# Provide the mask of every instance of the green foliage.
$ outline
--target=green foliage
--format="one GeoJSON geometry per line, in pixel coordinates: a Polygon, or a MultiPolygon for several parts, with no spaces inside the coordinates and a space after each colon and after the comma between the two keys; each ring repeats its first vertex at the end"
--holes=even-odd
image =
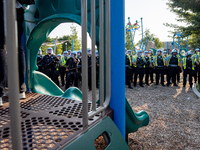
{"type": "MultiPolygon", "coordinates": [[[[58,43],[62,41],[66,41],[67,42],[62,43],[64,44],[56,45],[56,50],[55,54],[58,55],[56,54],[61,54],[66,50],[72,50],[72,38],[74,42],[74,50],[79,50],[81,47],[81,42],[78,38],[78,32],[76,28],[77,27],[72,25],[70,28],[72,33],[70,34],[72,35],[64,35],[63,37],[59,37],[57,40],[57,44],[58,43]],[[65,40],[69,40],[67,41],[65,40]]],[[[56,40],[56,38],[52,38],[48,37],[45,42],[46,43],[51,44],[49,45],[53,45],[53,40],[56,40]]],[[[48,47],[49,46],[41,46],[41,48],[43,55],[46,55],[46,51],[48,47]]],[[[52,47],[53,49],[55,48],[53,47],[52,47]]]]}
{"type": "MultiPolygon", "coordinates": [[[[146,29],[144,32],[143,37],[143,42],[145,45],[148,37],[148,41],[152,41],[154,38],[154,41],[156,48],[162,48],[163,47],[163,43],[158,39],[160,38],[155,37],[155,35],[151,33],[150,34],[150,29],[146,29]]],[[[141,40],[139,40],[139,42],[137,44],[139,47],[141,43],[141,40]]]]}
{"type": "MultiPolygon", "coordinates": [[[[75,26],[72,25],[70,28],[72,33],[70,36],[71,40],[73,39],[74,41],[74,50],[80,50],[81,46],[81,43],[79,39],[78,38],[78,32],[75,26]]],[[[72,49],[72,48],[71,47],[71,49],[72,49]]]]}
{"type": "Polygon", "coordinates": [[[176,24],[165,23],[166,26],[174,28],[175,31],[174,34],[176,31],[184,33],[184,37],[191,36],[189,42],[190,46],[194,48],[194,47],[199,46],[200,40],[200,4],[199,0],[168,0],[170,1],[166,4],[169,6],[170,10],[176,14],[178,18],[176,19],[178,22],[182,22],[186,24],[186,26],[180,26],[176,24]]]}

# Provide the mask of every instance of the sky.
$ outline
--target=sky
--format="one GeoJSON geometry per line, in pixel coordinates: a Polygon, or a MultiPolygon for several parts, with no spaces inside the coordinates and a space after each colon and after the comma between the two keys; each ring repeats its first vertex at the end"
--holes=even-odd
{"type": "MultiPolygon", "coordinates": [[[[150,29],[150,32],[154,34],[157,37],[163,42],[168,41],[172,41],[172,35],[168,31],[173,30],[174,29],[167,27],[162,24],[165,23],[171,23],[180,24],[175,20],[177,16],[169,10],[167,4],[166,6],[166,2],[168,2],[168,0],[125,0],[125,25],[126,25],[128,21],[128,17],[130,17],[130,20],[132,24],[137,20],[138,20],[140,26],[140,18],[143,18],[143,31],[145,31],[145,29],[150,29]],[[170,38],[167,36],[171,36],[170,38]]],[[[71,34],[70,29],[70,25],[71,27],[72,23],[63,23],[54,29],[50,35],[48,35],[52,38],[55,38],[56,36],[61,37],[64,35],[68,35],[71,34]]],[[[141,31],[137,31],[135,37],[134,42],[137,43],[141,38],[141,31]]],[[[75,27],[77,25],[78,35],[81,40],[81,27],[78,25],[74,23],[75,27]]],[[[88,35],[88,47],[91,47],[90,37],[88,35]]]]}

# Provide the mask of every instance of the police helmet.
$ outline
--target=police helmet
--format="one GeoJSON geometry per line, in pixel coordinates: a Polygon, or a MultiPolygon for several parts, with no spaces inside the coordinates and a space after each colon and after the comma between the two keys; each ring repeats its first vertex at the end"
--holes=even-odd
{"type": "Polygon", "coordinates": [[[160,49],[158,49],[157,52],[162,52],[162,50],[160,49]]]}
{"type": "Polygon", "coordinates": [[[68,51],[64,51],[63,54],[68,54],[68,51]]]}
{"type": "Polygon", "coordinates": [[[127,50],[127,54],[131,54],[131,50],[127,50]]]}
{"type": "Polygon", "coordinates": [[[80,49],[78,52],[77,50],[77,55],[80,56],[82,52],[80,49]]]}
{"type": "Polygon", "coordinates": [[[48,49],[47,47],[47,53],[49,53],[53,54],[53,50],[50,46],[48,49]]]}
{"type": "Polygon", "coordinates": [[[72,52],[76,55],[77,55],[77,52],[75,51],[72,52]]]}
{"type": "Polygon", "coordinates": [[[71,52],[71,50],[68,50],[68,52],[71,52]]]}
{"type": "Polygon", "coordinates": [[[57,54],[57,57],[61,57],[61,54],[57,54]]]}
{"type": "Polygon", "coordinates": [[[70,55],[70,57],[74,57],[75,53],[72,51],[70,55]]]}
{"type": "Polygon", "coordinates": [[[42,51],[43,50],[39,49],[38,54],[41,55],[42,55],[42,51]]]}
{"type": "Polygon", "coordinates": [[[163,51],[163,54],[167,54],[167,52],[165,51],[163,51]]]}
{"type": "Polygon", "coordinates": [[[189,50],[186,54],[186,56],[192,55],[192,52],[190,51],[189,50]]]}
{"type": "Polygon", "coordinates": [[[142,50],[138,50],[137,53],[142,53],[142,50]]]}
{"type": "Polygon", "coordinates": [[[152,50],[148,50],[148,54],[149,52],[150,54],[154,52],[152,50]]]}
{"type": "Polygon", "coordinates": [[[171,53],[177,53],[177,50],[173,49],[171,53]]]}
{"type": "Polygon", "coordinates": [[[144,54],[148,54],[149,52],[148,51],[144,51],[144,54]]]}
{"type": "Polygon", "coordinates": [[[196,51],[200,51],[200,48],[198,47],[194,50],[196,51]]]}
{"type": "Polygon", "coordinates": [[[87,50],[87,54],[90,55],[91,53],[91,49],[88,48],[87,50]]]}

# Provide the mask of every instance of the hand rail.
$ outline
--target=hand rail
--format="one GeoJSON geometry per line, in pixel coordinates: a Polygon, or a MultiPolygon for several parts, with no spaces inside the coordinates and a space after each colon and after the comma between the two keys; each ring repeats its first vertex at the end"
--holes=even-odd
{"type": "Polygon", "coordinates": [[[104,26],[103,21],[103,0],[98,1],[100,2],[99,6],[100,12],[100,16],[102,13],[102,16],[98,18],[100,18],[100,41],[99,40],[100,46],[102,43],[102,46],[100,48],[100,82],[101,80],[100,89],[100,107],[96,109],[96,111],[89,112],[89,118],[90,118],[98,114],[99,113],[104,111],[108,106],[110,102],[111,92],[111,74],[110,69],[111,71],[110,64],[110,0],[106,0],[105,2],[106,8],[106,36],[105,34],[106,40],[106,61],[106,96],[104,101],[104,60],[102,57],[103,54],[104,56],[104,47],[103,43],[104,39],[103,40],[104,35],[103,28],[101,28],[101,26],[104,26]]]}
{"type": "Polygon", "coordinates": [[[82,5],[81,13],[82,21],[81,19],[82,31],[82,72],[83,70],[82,79],[82,87],[83,97],[82,95],[83,103],[83,129],[87,128],[88,124],[88,119],[89,119],[98,114],[102,112],[102,116],[104,116],[104,111],[108,106],[110,101],[111,93],[111,82],[110,61],[110,0],[103,0],[99,0],[99,20],[100,18],[99,27],[100,25],[99,32],[99,43],[100,65],[100,82],[101,80],[100,87],[100,107],[96,108],[96,69],[95,48],[95,0],[91,0],[91,26],[92,48],[92,54],[93,52],[92,59],[92,111],[88,113],[88,102],[87,104],[88,96],[87,90],[88,88],[88,71],[87,67],[88,63],[87,58],[87,8],[87,0],[82,0],[81,7],[82,5]],[[104,1],[105,1],[106,9],[106,27],[105,38],[106,44],[105,42],[106,54],[106,95],[104,100],[104,64],[105,64],[104,57],[104,6],[104,1]]]}
{"type": "Polygon", "coordinates": [[[5,19],[4,17],[5,30],[6,46],[8,53],[8,60],[7,58],[8,67],[7,65],[8,71],[8,77],[9,95],[10,119],[11,129],[12,145],[12,149],[15,150],[20,150],[22,149],[21,120],[20,115],[19,94],[19,80],[18,59],[18,55],[17,48],[18,50],[17,35],[17,30],[16,25],[17,27],[16,20],[16,1],[14,0],[5,0],[4,3],[4,7],[5,19]]]}

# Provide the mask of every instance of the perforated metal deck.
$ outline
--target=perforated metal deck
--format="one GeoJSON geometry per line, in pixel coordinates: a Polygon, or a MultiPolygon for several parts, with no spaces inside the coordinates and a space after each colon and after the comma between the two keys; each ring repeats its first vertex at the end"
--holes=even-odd
{"type": "MultiPolygon", "coordinates": [[[[83,132],[82,119],[82,103],[79,101],[58,97],[51,96],[34,93],[26,93],[26,100],[20,100],[21,114],[21,120],[22,138],[23,150],[30,150],[28,149],[35,150],[40,149],[45,150],[49,149],[51,150],[56,149],[66,143],[73,138],[83,132]]],[[[4,106],[0,108],[0,150],[7,150],[12,149],[11,140],[10,122],[9,109],[9,101],[7,97],[3,97],[4,106]]],[[[91,125],[101,118],[101,113],[89,120],[89,125],[91,125]]],[[[106,114],[112,117],[112,110],[109,108],[106,109],[106,114]]],[[[91,111],[92,104],[88,102],[88,110],[91,111]]]]}

